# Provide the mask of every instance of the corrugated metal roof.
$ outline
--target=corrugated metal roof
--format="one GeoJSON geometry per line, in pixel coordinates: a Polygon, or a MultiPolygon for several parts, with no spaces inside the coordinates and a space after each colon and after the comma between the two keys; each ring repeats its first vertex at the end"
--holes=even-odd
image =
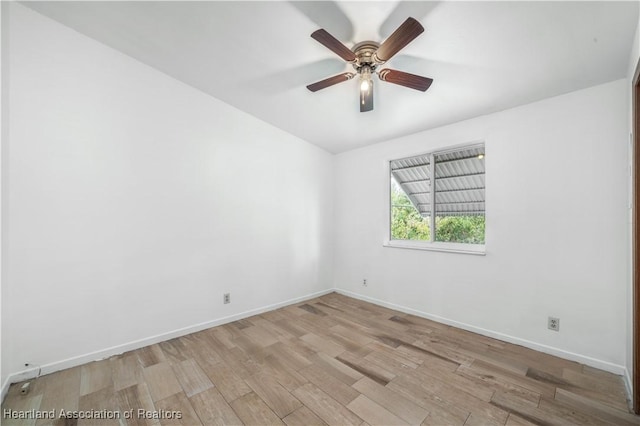
{"type": "MultiPolygon", "coordinates": [[[[436,216],[484,215],[485,208],[485,180],[484,145],[460,150],[434,154],[435,170],[436,216]]],[[[417,156],[391,161],[390,166],[392,176],[407,195],[416,209],[425,217],[430,215],[431,189],[430,162],[431,154],[417,156]]]]}

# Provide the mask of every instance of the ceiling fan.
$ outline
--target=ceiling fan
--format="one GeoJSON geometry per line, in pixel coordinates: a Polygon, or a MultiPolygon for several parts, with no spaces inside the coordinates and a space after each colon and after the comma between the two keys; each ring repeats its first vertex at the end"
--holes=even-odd
{"type": "Polygon", "coordinates": [[[372,41],[364,41],[356,44],[350,49],[343,44],[324,29],[320,29],[312,33],[311,37],[335,53],[353,66],[356,72],[346,72],[317,82],[306,86],[310,91],[314,92],[351,79],[358,74],[360,79],[360,112],[373,111],[373,83],[371,77],[373,73],[377,74],[380,80],[396,84],[424,92],[429,88],[433,81],[432,79],[404,72],[386,68],[377,71],[377,67],[383,64],[391,58],[424,31],[423,26],[415,19],[410,17],[397,28],[382,44],[372,41]]]}

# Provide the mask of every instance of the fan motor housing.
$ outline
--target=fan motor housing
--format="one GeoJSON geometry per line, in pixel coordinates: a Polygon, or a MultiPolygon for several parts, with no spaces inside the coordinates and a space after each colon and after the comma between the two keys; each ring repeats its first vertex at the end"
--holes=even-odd
{"type": "Polygon", "coordinates": [[[356,57],[356,61],[353,63],[353,67],[358,71],[364,66],[369,66],[372,71],[374,70],[377,64],[374,59],[373,55],[381,44],[373,41],[363,41],[353,46],[351,50],[353,51],[356,57]]]}

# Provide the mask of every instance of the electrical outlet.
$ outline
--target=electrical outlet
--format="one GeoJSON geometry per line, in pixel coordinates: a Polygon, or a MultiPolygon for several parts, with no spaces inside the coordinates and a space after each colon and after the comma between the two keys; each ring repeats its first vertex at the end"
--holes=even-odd
{"type": "Polygon", "coordinates": [[[559,331],[559,318],[549,317],[548,318],[548,329],[555,331],[559,331]]]}
{"type": "Polygon", "coordinates": [[[230,293],[225,293],[223,296],[223,303],[225,304],[229,304],[230,302],[230,293]]]}
{"type": "Polygon", "coordinates": [[[363,283],[362,285],[366,287],[368,285],[367,283],[367,279],[363,279],[363,283]]]}

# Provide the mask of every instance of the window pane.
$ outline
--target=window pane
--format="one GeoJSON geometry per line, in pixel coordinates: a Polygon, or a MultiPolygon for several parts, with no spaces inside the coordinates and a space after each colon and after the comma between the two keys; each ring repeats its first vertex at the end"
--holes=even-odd
{"type": "Polygon", "coordinates": [[[435,240],[445,242],[480,244],[485,244],[485,185],[484,146],[473,147],[435,155],[435,186],[436,194],[435,209],[436,213],[435,240]]]}
{"type": "Polygon", "coordinates": [[[430,154],[391,161],[390,166],[391,191],[390,196],[391,212],[390,235],[392,240],[406,240],[431,241],[430,224],[430,186],[430,154]]]}
{"type": "Polygon", "coordinates": [[[436,241],[443,242],[467,243],[472,244],[485,244],[485,216],[476,215],[478,216],[452,216],[436,217],[436,241]]]}
{"type": "Polygon", "coordinates": [[[429,212],[421,214],[417,209],[403,189],[396,183],[395,179],[391,178],[391,240],[407,240],[430,241],[429,212]],[[422,216],[426,214],[426,217],[422,216]]]}

